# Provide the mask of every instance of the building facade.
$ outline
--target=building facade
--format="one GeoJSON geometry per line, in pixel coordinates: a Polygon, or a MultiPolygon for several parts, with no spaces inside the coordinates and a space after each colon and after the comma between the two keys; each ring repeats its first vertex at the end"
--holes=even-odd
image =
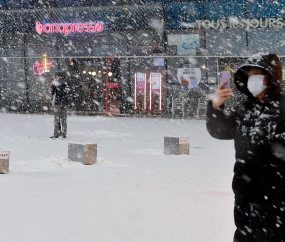
{"type": "MultiPolygon", "coordinates": [[[[49,83],[56,71],[65,71],[70,82],[70,110],[95,113],[110,112],[125,114],[141,113],[174,116],[200,117],[204,114],[206,95],[214,91],[218,84],[220,71],[229,71],[232,77],[240,63],[247,57],[258,52],[273,52],[280,56],[283,63],[285,54],[285,0],[232,0],[176,1],[100,0],[1,0],[0,6],[0,106],[2,110],[22,112],[42,112],[51,110],[51,99],[49,91],[49,83]],[[76,72],[81,78],[75,77],[76,72]]],[[[237,96],[229,103],[233,105],[243,97],[237,96]]]]}

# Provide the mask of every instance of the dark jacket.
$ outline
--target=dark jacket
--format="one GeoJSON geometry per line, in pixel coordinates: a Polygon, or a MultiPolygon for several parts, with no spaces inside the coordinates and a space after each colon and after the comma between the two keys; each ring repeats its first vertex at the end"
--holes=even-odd
{"type": "Polygon", "coordinates": [[[52,89],[52,95],[56,94],[55,95],[55,105],[68,105],[68,98],[69,88],[70,90],[67,80],[64,78],[60,78],[59,80],[55,81],[53,86],[52,89]]]}
{"type": "Polygon", "coordinates": [[[245,64],[240,67],[235,75],[234,82],[238,90],[248,97],[243,101],[229,113],[225,113],[223,104],[217,111],[212,108],[212,101],[209,102],[207,110],[207,128],[209,133],[214,137],[218,139],[234,139],[236,155],[236,162],[234,168],[234,176],[232,185],[235,196],[235,208],[234,212],[236,225],[243,235],[252,236],[252,240],[235,240],[238,241],[285,241],[285,126],[280,104],[281,96],[282,68],[278,57],[274,54],[257,54],[248,59],[245,64]],[[265,73],[269,75],[270,79],[265,96],[262,100],[253,97],[247,88],[248,74],[250,67],[258,67],[264,70],[265,73]]]}

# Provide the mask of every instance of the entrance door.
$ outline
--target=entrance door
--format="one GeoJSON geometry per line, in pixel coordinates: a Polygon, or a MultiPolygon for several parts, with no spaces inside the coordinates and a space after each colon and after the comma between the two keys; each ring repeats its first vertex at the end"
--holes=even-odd
{"type": "Polygon", "coordinates": [[[107,60],[106,58],[106,65],[105,70],[106,68],[105,87],[105,111],[107,112],[120,113],[120,93],[119,88],[120,68],[120,64],[119,60],[115,59],[108,58],[107,60]]]}
{"type": "MultiPolygon", "coordinates": [[[[101,112],[105,111],[110,112],[120,112],[120,96],[119,85],[120,71],[119,60],[110,58],[104,59],[77,59],[67,60],[71,73],[75,73],[79,72],[81,79],[81,89],[75,88],[77,86],[75,84],[73,90],[72,94],[72,98],[80,96],[81,105],[75,105],[81,107],[81,110],[86,111],[90,111],[101,112]]],[[[78,104],[78,99],[73,102],[78,104]]]]}
{"type": "Polygon", "coordinates": [[[83,84],[84,82],[83,89],[82,97],[83,101],[83,110],[86,111],[95,111],[99,112],[104,110],[104,83],[105,71],[103,70],[103,66],[96,66],[93,65],[89,66],[85,66],[84,70],[82,71],[84,75],[82,76],[84,77],[83,84]]]}

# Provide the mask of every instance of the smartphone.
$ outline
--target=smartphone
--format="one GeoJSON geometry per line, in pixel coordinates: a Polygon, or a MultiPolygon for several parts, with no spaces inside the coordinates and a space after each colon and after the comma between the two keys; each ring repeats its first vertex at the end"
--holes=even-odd
{"type": "Polygon", "coordinates": [[[220,72],[220,83],[222,83],[222,82],[227,80],[227,84],[226,82],[222,87],[222,89],[229,89],[230,87],[230,75],[229,71],[224,71],[220,72]]]}

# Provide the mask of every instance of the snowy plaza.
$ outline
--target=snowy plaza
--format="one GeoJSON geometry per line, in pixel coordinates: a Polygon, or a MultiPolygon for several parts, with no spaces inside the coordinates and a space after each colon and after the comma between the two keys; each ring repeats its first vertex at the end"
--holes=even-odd
{"type": "Polygon", "coordinates": [[[1,198],[0,203],[1,214],[0,225],[1,229],[0,242],[27,241],[31,242],[44,241],[74,241],[142,242],[161,241],[226,242],[231,241],[235,230],[233,216],[234,196],[231,189],[231,182],[233,174],[234,156],[233,141],[221,141],[211,138],[207,132],[204,120],[149,118],[124,118],[84,116],[68,116],[68,131],[66,140],[52,140],[48,137],[53,133],[53,115],[44,115],[5,114],[0,113],[1,124],[0,151],[10,150],[10,174],[1,174],[0,181],[1,198]],[[77,162],[67,161],[68,144],[77,142],[98,143],[98,161],[95,165],[85,166],[77,162]],[[163,155],[163,136],[190,136],[190,155],[163,155]]]}

